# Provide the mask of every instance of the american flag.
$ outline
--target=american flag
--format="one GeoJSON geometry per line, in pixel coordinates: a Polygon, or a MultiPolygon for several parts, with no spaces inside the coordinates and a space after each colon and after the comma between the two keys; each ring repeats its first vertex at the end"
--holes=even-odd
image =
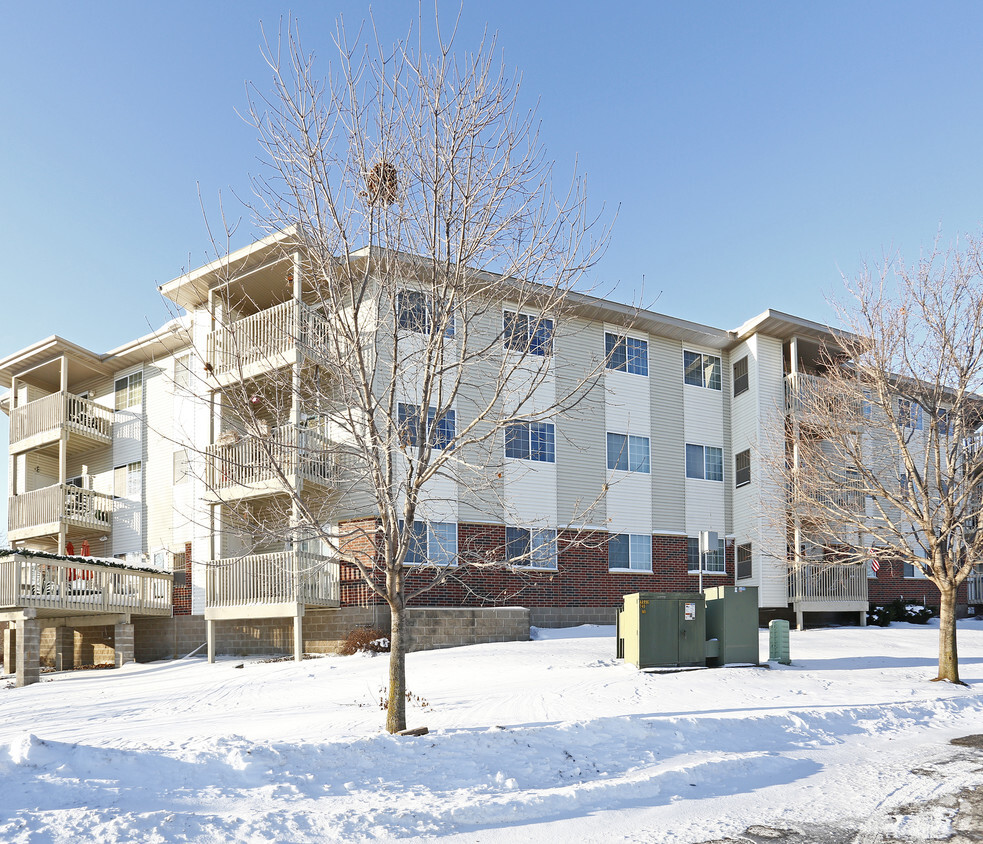
{"type": "Polygon", "coordinates": [[[876,574],[879,570],[880,566],[879,562],[875,556],[872,553],[869,558],[870,567],[872,571],[876,574]]]}

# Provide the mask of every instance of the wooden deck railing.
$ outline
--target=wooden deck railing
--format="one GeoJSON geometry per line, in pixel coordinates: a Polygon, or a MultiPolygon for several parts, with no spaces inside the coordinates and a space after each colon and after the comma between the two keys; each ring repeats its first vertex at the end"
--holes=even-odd
{"type": "Polygon", "coordinates": [[[805,602],[862,602],[868,600],[868,587],[866,565],[809,564],[793,565],[789,573],[789,598],[794,603],[805,602]]]}
{"type": "Polygon", "coordinates": [[[968,603],[973,604],[983,604],[983,570],[977,568],[967,579],[968,603]]]}
{"type": "Polygon", "coordinates": [[[330,607],[338,607],[340,594],[338,563],[320,555],[298,551],[287,551],[212,561],[208,565],[206,581],[206,607],[230,607],[290,603],[330,607]]]}
{"type": "Polygon", "coordinates": [[[40,525],[47,525],[64,519],[72,525],[107,530],[111,527],[113,497],[102,493],[73,486],[58,484],[8,498],[8,530],[13,531],[40,525]]]}
{"type": "Polygon", "coordinates": [[[322,485],[336,484],[340,476],[340,468],[329,441],[314,430],[285,425],[271,430],[266,437],[246,435],[235,442],[211,445],[206,449],[209,490],[218,491],[237,486],[249,486],[268,483],[278,478],[277,469],[287,476],[296,475],[322,485]]]}
{"type": "Polygon", "coordinates": [[[863,406],[858,396],[851,391],[837,391],[833,382],[823,377],[804,373],[796,373],[785,375],[785,397],[786,411],[807,420],[809,416],[818,412],[825,419],[828,410],[834,414],[834,418],[853,418],[863,413],[863,406]]]}
{"type": "Polygon", "coordinates": [[[75,432],[109,443],[112,435],[112,410],[87,399],[65,392],[57,392],[12,409],[10,416],[10,444],[14,445],[33,436],[66,427],[70,432],[75,432]]]}
{"type": "Polygon", "coordinates": [[[240,319],[209,334],[207,341],[207,359],[211,364],[216,375],[221,376],[276,357],[298,347],[307,354],[317,356],[318,350],[326,348],[329,326],[327,320],[320,314],[309,307],[290,301],[240,319]]]}
{"type": "Polygon", "coordinates": [[[139,615],[170,615],[172,607],[172,573],[133,569],[97,562],[83,562],[78,559],[52,559],[11,554],[0,558],[0,606],[6,609],[19,608],[116,613],[123,612],[139,615]]]}

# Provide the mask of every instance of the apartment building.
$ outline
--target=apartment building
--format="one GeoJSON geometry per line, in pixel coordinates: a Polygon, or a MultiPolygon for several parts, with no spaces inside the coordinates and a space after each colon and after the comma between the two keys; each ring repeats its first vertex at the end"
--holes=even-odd
{"type": "MultiPolygon", "coordinates": [[[[268,531],[252,543],[230,528],[229,514],[239,511],[268,522],[285,484],[335,502],[327,531],[342,532],[347,524],[371,524],[377,514],[355,488],[339,496],[339,466],[324,458],[332,435],[297,398],[267,388],[274,375],[309,378],[331,318],[301,284],[285,232],[262,240],[160,287],[182,314],[160,329],[106,353],[87,350],[55,335],[0,359],[1,409],[10,416],[8,540],[14,550],[92,557],[171,575],[171,614],[134,615],[137,658],[163,657],[192,649],[207,636],[210,651],[324,650],[359,624],[385,624],[385,612],[355,570],[318,542],[298,542],[268,531]],[[263,440],[279,455],[279,472],[262,467],[221,402],[231,387],[246,384],[272,406],[263,440]]],[[[869,601],[916,595],[931,604],[934,587],[889,563],[876,572],[857,569],[823,580],[789,576],[790,543],[785,488],[768,464],[785,459],[787,421],[797,391],[816,374],[829,331],[818,323],[770,310],[728,331],[585,296],[562,319],[538,321],[527,339],[549,363],[549,377],[536,389],[550,389],[600,360],[600,377],[573,411],[508,429],[495,457],[496,505],[477,506],[472,491],[452,479],[437,478],[421,508],[420,543],[411,562],[453,566],[486,548],[502,549],[502,566],[464,566],[417,601],[436,630],[444,618],[452,633],[430,635],[431,644],[520,635],[529,627],[610,622],[623,595],[641,591],[695,591],[698,583],[756,585],[763,615],[797,612],[865,612],[869,601]],[[698,537],[703,530],[717,533],[718,547],[701,558],[698,537]]],[[[503,293],[501,308],[488,317],[507,347],[524,315],[503,293]]],[[[408,282],[406,308],[420,307],[408,282]]]]}

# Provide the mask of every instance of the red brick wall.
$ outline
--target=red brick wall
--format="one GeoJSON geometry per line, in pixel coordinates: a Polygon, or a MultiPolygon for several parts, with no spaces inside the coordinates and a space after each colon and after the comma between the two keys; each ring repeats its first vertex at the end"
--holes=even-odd
{"type": "Polygon", "coordinates": [[[174,586],[172,595],[173,605],[173,615],[191,615],[192,607],[192,556],[191,552],[192,546],[190,542],[184,544],[184,555],[185,587],[174,586]]]}
{"type": "MultiPolygon", "coordinates": [[[[462,565],[450,571],[446,579],[413,600],[412,606],[474,607],[519,605],[527,607],[575,606],[582,607],[613,607],[620,603],[623,595],[641,591],[697,591],[698,577],[687,572],[687,541],[682,536],[653,536],[652,541],[652,573],[609,573],[605,532],[560,532],[558,570],[513,570],[503,565],[505,557],[505,526],[458,524],[458,555],[462,565]]],[[[341,597],[343,606],[366,606],[382,602],[364,582],[354,566],[343,564],[341,574],[341,597]]],[[[704,587],[733,583],[733,544],[728,542],[726,554],[726,575],[704,574],[704,587]]],[[[423,570],[413,574],[408,581],[408,591],[427,586],[439,572],[423,570]]],[[[348,546],[366,560],[372,560],[374,548],[368,538],[360,537],[348,546]]],[[[363,528],[372,525],[370,521],[359,523],[363,528]]]]}
{"type": "MultiPolygon", "coordinates": [[[[874,578],[868,578],[868,589],[869,599],[872,604],[887,604],[899,598],[912,602],[934,607],[938,607],[940,603],[939,590],[932,582],[924,578],[905,578],[903,563],[889,560],[881,560],[879,570],[874,578]]],[[[957,593],[957,604],[966,604],[968,599],[967,585],[963,582],[957,593]]]]}

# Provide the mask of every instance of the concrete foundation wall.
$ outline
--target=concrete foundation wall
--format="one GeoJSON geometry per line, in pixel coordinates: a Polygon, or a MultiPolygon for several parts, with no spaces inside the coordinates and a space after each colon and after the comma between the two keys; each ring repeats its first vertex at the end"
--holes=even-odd
{"type": "Polygon", "coordinates": [[[592,607],[588,606],[574,607],[537,607],[529,609],[531,625],[544,628],[561,628],[579,626],[584,624],[611,625],[616,623],[617,607],[592,607]]]}
{"type": "MultiPolygon", "coordinates": [[[[99,626],[74,628],[73,667],[96,665],[113,664],[115,659],[113,626],[99,626]]],[[[56,658],[56,627],[43,627],[41,633],[40,661],[42,666],[55,668],[56,658]]]]}
{"type": "MultiPolygon", "coordinates": [[[[410,651],[502,641],[524,641],[529,639],[530,610],[519,607],[481,609],[419,608],[408,610],[410,651]]],[[[193,651],[205,642],[205,622],[201,616],[178,616],[167,619],[138,619],[134,620],[136,660],[142,662],[180,657],[193,651]]],[[[389,613],[386,607],[351,607],[334,610],[311,610],[303,618],[304,651],[308,653],[335,653],[351,632],[358,627],[376,628],[389,633],[389,613]]],[[[277,618],[242,621],[216,621],[216,654],[239,656],[293,653],[293,619],[277,618]]]]}

